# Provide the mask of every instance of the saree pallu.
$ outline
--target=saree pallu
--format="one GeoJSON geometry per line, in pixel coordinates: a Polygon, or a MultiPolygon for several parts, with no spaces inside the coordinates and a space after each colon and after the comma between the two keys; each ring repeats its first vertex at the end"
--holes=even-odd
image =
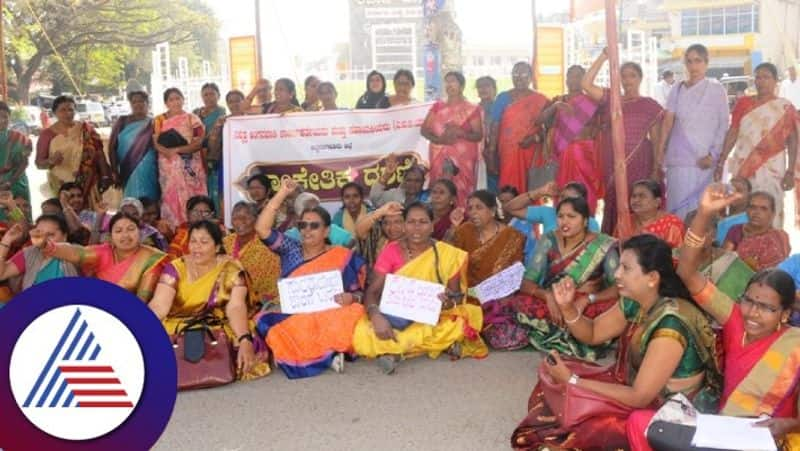
{"type": "MultiPolygon", "coordinates": [[[[429,180],[434,181],[444,176],[444,161],[449,158],[458,169],[458,174],[451,178],[457,189],[457,205],[465,207],[467,198],[477,187],[477,169],[481,146],[479,142],[471,142],[464,139],[459,139],[454,144],[442,145],[431,143],[429,148],[430,162],[430,171],[429,180]]],[[[439,101],[430,108],[432,132],[438,136],[443,134],[447,125],[455,125],[467,132],[472,130],[471,122],[481,118],[481,107],[464,100],[454,105],[443,101],[439,101]]]]}
{"type": "Polygon", "coordinates": [[[176,229],[173,237],[168,246],[167,254],[170,259],[178,258],[188,253],[189,228],[189,224],[184,222],[176,229]]]}
{"type": "MultiPolygon", "coordinates": [[[[625,135],[625,162],[627,183],[630,190],[631,184],[639,180],[650,178],[654,168],[654,155],[653,144],[649,138],[649,132],[652,127],[663,118],[664,110],[656,101],[648,97],[640,97],[622,101],[623,123],[625,135]]],[[[603,164],[604,204],[602,231],[609,234],[615,232],[617,217],[617,206],[618,202],[614,177],[614,164],[613,147],[611,137],[611,124],[608,106],[609,91],[606,90],[601,117],[601,131],[598,137],[600,156],[603,164]]]]}
{"type": "Polygon", "coordinates": [[[236,233],[223,238],[223,245],[227,254],[241,263],[251,278],[252,297],[262,305],[273,303],[278,298],[277,281],[280,276],[280,257],[269,249],[256,237],[243,244],[241,239],[236,233]]]}
{"type": "Polygon", "coordinates": [[[37,284],[51,280],[66,277],[75,277],[79,275],[76,267],[71,263],[45,256],[39,248],[34,246],[30,246],[21,250],[8,260],[8,263],[14,264],[17,268],[18,272],[22,275],[22,282],[21,289],[26,289],[37,284]]]}
{"type": "MultiPolygon", "coordinates": [[[[209,314],[220,320],[223,329],[231,342],[236,346],[238,338],[231,327],[225,311],[233,290],[243,279],[247,288],[251,282],[245,270],[238,261],[227,258],[221,259],[215,268],[196,280],[191,280],[186,264],[181,257],[164,265],[161,282],[175,288],[175,297],[168,315],[162,322],[168,334],[175,334],[185,321],[209,314]]],[[[237,379],[245,381],[263,377],[270,373],[269,352],[260,340],[253,340],[256,361],[250,371],[243,373],[237,369],[237,379]]],[[[248,327],[255,337],[255,327],[252,317],[258,306],[253,300],[248,288],[247,305],[249,318],[248,327]]],[[[236,356],[236,348],[232,355],[236,356]]]]}
{"type": "Polygon", "coordinates": [[[123,116],[115,124],[109,139],[109,152],[115,152],[118,169],[124,189],[124,197],[132,197],[137,198],[148,197],[154,200],[159,200],[159,191],[157,157],[152,141],[153,133],[153,121],[149,118],[137,121],[133,120],[132,116],[123,116]]]}
{"type": "MultiPolygon", "coordinates": [[[[201,151],[189,155],[180,155],[176,154],[169,156],[158,154],[159,183],[161,188],[162,212],[161,218],[173,224],[181,224],[187,221],[186,210],[186,203],[192,197],[198,195],[207,195],[206,176],[206,170],[201,151]]],[[[176,130],[187,142],[191,142],[194,138],[204,136],[204,126],[197,116],[187,113],[183,113],[175,116],[168,117],[164,114],[157,116],[154,120],[154,133],[156,137],[162,133],[172,129],[176,130]]]]}
{"type": "Polygon", "coordinates": [[[222,107],[218,107],[207,114],[203,114],[204,108],[198,108],[192,113],[201,119],[205,130],[203,146],[207,173],[207,191],[209,196],[215,203],[216,211],[222,211],[220,195],[222,191],[222,160],[221,155],[211,155],[209,151],[208,142],[210,134],[214,131],[214,127],[218,121],[226,116],[226,110],[222,107]]]}
{"type": "MultiPolygon", "coordinates": [[[[287,314],[269,312],[262,315],[257,322],[259,334],[265,338],[266,344],[273,353],[275,362],[290,379],[309,377],[315,376],[329,368],[336,353],[351,353],[353,349],[352,343],[354,327],[364,313],[364,307],[358,303],[353,303],[347,306],[311,313],[287,314]]],[[[343,285],[346,292],[362,291],[365,283],[366,269],[361,258],[348,249],[336,246],[323,254],[310,260],[303,262],[292,270],[288,277],[296,277],[334,270],[342,273],[343,285]]]]}
{"type": "Polygon", "coordinates": [[[140,246],[136,252],[121,261],[115,261],[112,244],[106,243],[98,245],[78,248],[80,259],[78,265],[86,274],[92,274],[97,278],[114,284],[134,294],[145,302],[149,302],[153,294],[164,264],[166,261],[164,253],[148,246],[140,246]]]}
{"type": "Polygon", "coordinates": [[[10,189],[14,197],[23,197],[30,203],[30,191],[28,179],[24,170],[18,173],[18,169],[28,164],[28,159],[32,151],[32,143],[28,137],[16,131],[7,129],[0,133],[0,167],[5,170],[0,176],[0,183],[10,185],[10,189]]]}
{"type": "Polygon", "coordinates": [[[786,173],[786,146],[788,138],[797,130],[797,114],[792,104],[787,99],[775,98],[759,103],[754,96],[741,98],[732,112],[732,128],[738,128],[737,144],[729,165],[732,174],[749,180],[753,191],[765,191],[772,195],[776,202],[777,214],[773,225],[778,228],[782,227],[784,191],[781,184],[786,173]]]}
{"type": "Polygon", "coordinates": [[[497,150],[500,164],[498,185],[502,187],[508,185],[514,186],[520,192],[527,192],[528,171],[532,166],[540,167],[547,163],[542,154],[542,147],[540,143],[534,143],[531,148],[520,148],[520,142],[528,136],[536,132],[533,125],[539,115],[547,104],[548,100],[545,96],[532,90],[528,95],[513,101],[509,93],[505,92],[498,96],[494,108],[502,111],[499,122],[497,150]]]}
{"type": "Polygon", "coordinates": [[[334,215],[332,219],[332,224],[336,225],[350,233],[352,237],[356,237],[356,223],[373,210],[365,204],[362,204],[361,209],[356,219],[353,219],[352,215],[343,207],[338,210],[334,215]]]}
{"type": "Polygon", "coordinates": [[[634,235],[645,234],[653,235],[665,241],[671,248],[676,249],[683,243],[683,238],[685,231],[685,226],[682,220],[675,215],[663,213],[655,219],[645,224],[638,224],[633,216],[630,222],[635,225],[634,235]]]}
{"type": "MultiPolygon", "coordinates": [[[[560,253],[555,232],[551,232],[544,235],[537,245],[536,253],[525,274],[525,278],[534,282],[546,289],[550,289],[553,283],[565,276],[571,277],[578,288],[589,281],[601,279],[603,288],[614,284],[614,273],[619,263],[619,257],[616,249],[617,241],[608,235],[600,234],[595,235],[565,256],[560,253]]],[[[550,320],[546,300],[524,295],[517,295],[510,304],[515,308],[515,319],[517,323],[527,328],[528,341],[536,349],[545,352],[556,350],[565,355],[572,356],[588,361],[594,361],[605,356],[611,346],[611,342],[595,346],[590,346],[580,342],[563,329],[553,324],[550,320]]],[[[582,314],[590,318],[595,318],[616,304],[617,300],[607,300],[588,305],[582,314]]]]}
{"type": "MultiPolygon", "coordinates": [[[[382,355],[397,355],[409,358],[426,354],[431,358],[436,358],[456,343],[460,343],[461,353],[459,357],[484,358],[489,352],[479,333],[483,324],[482,312],[479,306],[468,303],[463,303],[441,312],[438,323],[434,326],[418,323],[412,323],[402,331],[394,329],[395,339],[382,340],[377,337],[368,316],[364,315],[357,324],[353,338],[353,344],[356,354],[373,359],[382,355]]],[[[467,253],[454,247],[441,242],[435,242],[436,252],[431,248],[412,260],[404,263],[393,273],[401,276],[438,283],[436,253],[438,252],[438,272],[443,280],[447,281],[458,278],[462,293],[467,291],[467,253]]],[[[396,261],[405,261],[401,247],[396,242],[388,244],[382,253],[382,257],[392,253],[390,258],[396,261]]]]}
{"type": "Polygon", "coordinates": [[[756,271],[775,267],[786,259],[789,255],[791,251],[791,247],[788,234],[784,231],[780,229],[772,229],[764,233],[756,235],[746,235],[744,231],[744,225],[738,225],[731,228],[726,238],[726,243],[730,243],[734,245],[734,250],[739,256],[743,260],[752,268],[756,271]]]}
{"type": "MultiPolygon", "coordinates": [[[[688,343],[693,343],[705,375],[700,385],[688,388],[684,393],[698,405],[698,410],[708,412],[715,408],[721,379],[718,367],[718,359],[714,350],[714,335],[704,314],[690,302],[680,299],[663,298],[644,315],[637,313],[634,318],[626,316],[628,326],[620,338],[616,361],[605,374],[609,375],[620,384],[631,385],[635,380],[637,371],[646,353],[648,343],[660,330],[660,322],[669,317],[680,322],[688,336],[681,336],[688,343]]],[[[541,386],[537,383],[529,399],[528,414],[512,434],[511,444],[514,449],[538,450],[543,446],[554,446],[562,448],[584,450],[607,450],[628,449],[626,430],[627,418],[621,418],[617,415],[599,415],[588,419],[573,428],[563,428],[545,401],[541,386]]],[[[671,394],[665,387],[653,404],[658,404],[671,394]]],[[[621,300],[618,308],[624,308],[621,300]]],[[[670,328],[666,332],[676,332],[670,328]]]]}

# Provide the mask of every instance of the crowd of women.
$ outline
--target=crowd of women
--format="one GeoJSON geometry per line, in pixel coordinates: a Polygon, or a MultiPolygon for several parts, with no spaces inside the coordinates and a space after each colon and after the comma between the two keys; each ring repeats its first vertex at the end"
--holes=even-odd
{"type": "MultiPolygon", "coordinates": [[[[385,374],[393,374],[405,359],[416,357],[483,358],[493,350],[516,350],[530,346],[546,353],[525,417],[513,433],[511,446],[522,449],[670,449],[689,449],[650,426],[654,421],[671,424],[661,412],[672,403],[685,403],[682,409],[745,417],[768,416],[761,424],[786,444],[800,431],[798,390],[800,379],[800,315],[794,310],[800,258],[790,257],[789,236],[781,229],[783,192],[794,187],[798,114],[788,101],[775,96],[778,69],[766,62],[755,68],[757,95],[740,99],[730,117],[723,88],[705,76],[709,51],[696,44],[685,52],[687,78],[672,90],[665,109],[639,92],[643,70],[633,62],[621,66],[626,165],[633,236],[620,235],[611,153],[609,91],[593,83],[606,59],[605,51],[588,70],[575,65],[568,70],[566,95],[551,100],[531,89],[532,69],[520,62],[512,70],[513,88],[500,94],[490,76],[476,80],[480,104],[464,99],[464,75],[454,71],[444,76],[446,99],[433,104],[420,132],[430,141],[430,165],[409,167],[398,186],[388,185],[399,164],[390,154],[379,180],[369,188],[350,182],[341,189],[342,207],[332,215],[317,198],[286,177],[276,188],[263,173],[246,180],[247,200],[230,206],[232,230],[222,225],[222,128],[227,117],[251,114],[288,114],[337,109],[335,85],[312,76],[305,79],[305,100],[299,103],[292,80],[260,81],[251,93],[227,92],[223,108],[215,84],[202,87],[203,107],[188,113],[181,92],[173,87],[162,95],[168,112],[150,119],[147,93],[130,92],[131,115],[120,118],[111,131],[107,159],[98,133],[87,123],[75,120],[75,101],[62,95],[52,104],[57,121],[40,135],[35,165],[46,170],[54,196],[42,204],[42,215],[32,222],[25,168],[32,149],[28,138],[8,130],[9,108],[0,103],[4,164],[0,168],[0,277],[6,301],[22,289],[56,278],[83,275],[114,283],[146,302],[170,334],[199,317],[212,317],[234,346],[238,380],[248,380],[268,375],[272,363],[291,378],[311,377],[329,369],[339,372],[355,357],[374,359],[385,374]],[[441,314],[434,326],[382,313],[380,307],[388,275],[397,275],[442,285],[441,314]],[[341,274],[343,291],[333,297],[339,307],[311,313],[281,313],[277,281],[331,271],[341,274]],[[471,288],[519,262],[527,268],[517,293],[497,299],[480,301],[471,288]],[[114,185],[125,192],[118,209],[111,215],[102,194],[114,185]],[[615,363],[606,369],[595,362],[615,353],[615,363]],[[727,161],[732,177],[728,185],[712,183],[725,177],[727,161]],[[602,223],[594,218],[603,199],[602,223]]],[[[355,109],[390,108],[412,103],[413,73],[401,70],[394,75],[394,95],[387,95],[384,75],[372,71],[355,109]]]]}

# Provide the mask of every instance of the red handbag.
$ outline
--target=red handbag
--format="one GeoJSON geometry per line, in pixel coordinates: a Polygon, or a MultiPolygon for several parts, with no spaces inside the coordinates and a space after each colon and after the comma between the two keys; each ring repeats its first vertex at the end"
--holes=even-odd
{"type": "Polygon", "coordinates": [[[231,343],[220,321],[215,318],[198,318],[187,322],[172,337],[177,365],[178,381],[178,390],[187,390],[207,388],[228,384],[234,382],[236,378],[236,371],[231,343]],[[211,328],[215,325],[215,320],[220,323],[220,327],[211,328]],[[187,333],[189,337],[187,344],[187,333]]]}
{"type": "MultiPolygon", "coordinates": [[[[539,381],[547,405],[563,428],[572,428],[593,417],[602,416],[614,416],[626,419],[634,409],[590,390],[571,384],[562,384],[555,381],[544,367],[547,363],[545,362],[540,365],[538,372],[539,381]]],[[[603,367],[585,362],[568,360],[564,364],[575,374],[582,378],[611,383],[621,383],[614,373],[613,367],[603,367]]]]}

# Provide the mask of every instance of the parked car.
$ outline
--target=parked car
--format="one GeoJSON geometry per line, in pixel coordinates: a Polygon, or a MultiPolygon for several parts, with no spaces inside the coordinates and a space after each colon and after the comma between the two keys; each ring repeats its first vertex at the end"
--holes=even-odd
{"type": "Polygon", "coordinates": [[[741,76],[726,76],[721,77],[720,82],[726,90],[728,97],[729,109],[732,111],[739,98],[745,96],[754,95],[756,91],[753,77],[745,75],[741,76]]]}
{"type": "Polygon", "coordinates": [[[19,116],[15,115],[21,119],[16,122],[24,123],[24,127],[17,123],[14,128],[24,133],[37,135],[42,131],[41,112],[41,108],[31,105],[17,107],[19,111],[19,116]]]}
{"type": "Polygon", "coordinates": [[[80,101],[76,103],[76,111],[80,120],[89,122],[96,126],[101,127],[109,126],[110,122],[106,117],[104,109],[100,103],[91,101],[80,101]]]}

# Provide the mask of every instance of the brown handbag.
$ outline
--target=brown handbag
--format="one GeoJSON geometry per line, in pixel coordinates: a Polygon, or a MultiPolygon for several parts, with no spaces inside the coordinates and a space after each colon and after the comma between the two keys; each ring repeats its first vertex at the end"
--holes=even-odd
{"type": "Polygon", "coordinates": [[[180,329],[172,337],[177,365],[178,381],[178,390],[189,390],[207,388],[228,384],[234,382],[236,374],[231,343],[220,320],[211,316],[206,316],[186,321],[180,329]]]}
{"type": "MultiPolygon", "coordinates": [[[[600,416],[613,416],[623,418],[627,418],[634,409],[616,401],[607,398],[590,390],[571,384],[562,384],[555,381],[544,367],[548,363],[544,362],[539,368],[538,374],[545,401],[561,426],[568,429],[578,425],[590,418],[600,416]]],[[[580,361],[569,360],[564,362],[573,373],[583,378],[612,383],[620,383],[613,371],[613,367],[603,367],[580,361]]]]}

